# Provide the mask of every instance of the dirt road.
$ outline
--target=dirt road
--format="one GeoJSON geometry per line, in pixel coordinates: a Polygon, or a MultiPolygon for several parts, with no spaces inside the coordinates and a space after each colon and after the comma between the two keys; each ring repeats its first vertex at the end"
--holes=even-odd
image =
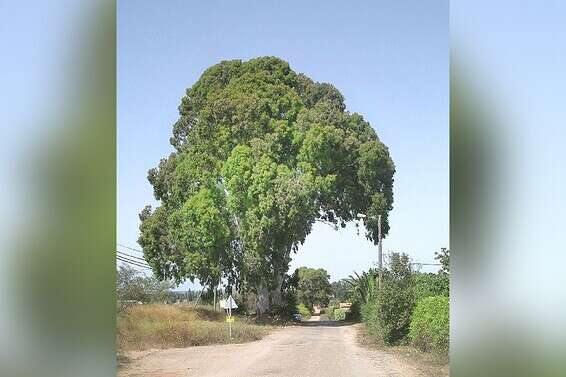
{"type": "Polygon", "coordinates": [[[147,376],[158,377],[187,376],[210,377],[265,377],[269,376],[286,377],[347,377],[398,376],[403,377],[424,376],[416,368],[393,354],[362,348],[356,344],[356,326],[336,322],[318,321],[318,317],[314,317],[312,321],[307,322],[300,326],[292,326],[278,329],[262,340],[254,343],[196,347],[130,353],[132,361],[128,367],[120,371],[119,376],[147,376]]]}

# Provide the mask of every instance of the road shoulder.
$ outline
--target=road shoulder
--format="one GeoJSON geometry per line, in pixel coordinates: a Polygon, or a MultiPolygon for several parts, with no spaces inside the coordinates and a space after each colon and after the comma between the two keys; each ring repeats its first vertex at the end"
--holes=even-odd
{"type": "Polygon", "coordinates": [[[390,360],[394,360],[396,365],[396,369],[403,368],[411,370],[414,375],[418,375],[430,377],[445,377],[449,376],[449,364],[448,360],[429,354],[423,353],[409,346],[398,346],[390,347],[380,344],[371,338],[365,331],[363,324],[357,324],[353,326],[356,345],[367,352],[369,358],[380,358],[380,355],[386,354],[390,360]]]}

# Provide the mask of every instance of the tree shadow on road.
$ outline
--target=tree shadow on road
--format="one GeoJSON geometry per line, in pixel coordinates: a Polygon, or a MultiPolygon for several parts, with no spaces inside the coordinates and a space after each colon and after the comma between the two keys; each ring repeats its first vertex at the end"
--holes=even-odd
{"type": "Polygon", "coordinates": [[[340,321],[326,320],[323,320],[319,321],[304,321],[299,324],[300,326],[311,327],[339,327],[353,325],[354,323],[355,322],[347,321],[340,321]]]}

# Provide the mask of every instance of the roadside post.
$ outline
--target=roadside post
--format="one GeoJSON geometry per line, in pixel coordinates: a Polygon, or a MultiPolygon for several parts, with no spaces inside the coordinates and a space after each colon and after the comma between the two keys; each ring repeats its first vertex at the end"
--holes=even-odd
{"type": "Polygon", "coordinates": [[[234,318],[232,316],[232,312],[231,314],[232,309],[237,309],[238,307],[235,301],[232,296],[231,294],[226,300],[222,300],[221,299],[220,304],[223,308],[227,310],[228,317],[227,315],[226,320],[227,323],[228,321],[229,325],[229,329],[230,339],[232,339],[232,323],[234,322],[234,318]]]}
{"type": "MultiPolygon", "coordinates": [[[[377,218],[378,224],[378,288],[381,288],[382,282],[382,277],[383,273],[382,270],[383,266],[382,249],[382,217],[380,213],[377,218]]],[[[365,214],[360,213],[355,216],[359,219],[363,219],[368,217],[365,214]]],[[[374,217],[369,217],[371,219],[377,219],[374,217]]]]}

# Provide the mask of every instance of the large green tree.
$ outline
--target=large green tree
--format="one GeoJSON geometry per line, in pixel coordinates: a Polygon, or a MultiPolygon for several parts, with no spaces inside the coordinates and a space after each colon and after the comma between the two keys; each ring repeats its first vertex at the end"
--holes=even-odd
{"type": "Polygon", "coordinates": [[[302,267],[298,268],[298,278],[299,278],[297,291],[299,303],[302,303],[311,309],[316,305],[325,306],[328,304],[332,292],[332,288],[329,279],[330,277],[326,270],[321,268],[317,269],[302,267]]]}
{"type": "Polygon", "coordinates": [[[381,214],[384,234],[388,231],[388,212],[392,209],[394,165],[387,148],[379,139],[373,128],[359,114],[346,112],[343,95],[330,84],[314,82],[304,75],[295,73],[286,62],[274,57],[263,57],[243,62],[239,60],[224,61],[206,70],[181,100],[179,120],[175,123],[170,141],[175,150],[147,175],[160,206],[154,209],[147,207],[142,211],[139,242],[149,263],[158,277],[181,280],[197,278],[206,284],[215,284],[223,277],[228,279],[230,286],[254,292],[258,296],[257,309],[261,314],[274,305],[281,305],[281,288],[292,254],[305,239],[315,221],[324,221],[343,227],[359,213],[366,214],[366,236],[375,242],[377,233],[376,215],[381,214]]]}

